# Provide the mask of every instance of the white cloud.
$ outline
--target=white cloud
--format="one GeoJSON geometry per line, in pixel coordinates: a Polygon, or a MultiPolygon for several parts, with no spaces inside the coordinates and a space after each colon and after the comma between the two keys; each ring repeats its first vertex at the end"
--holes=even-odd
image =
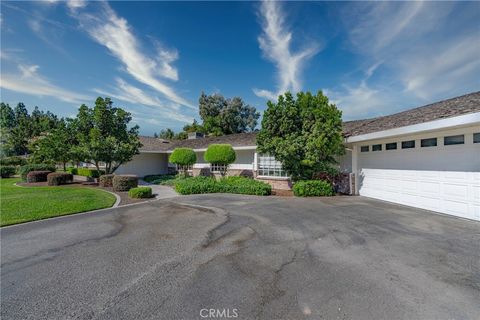
{"type": "Polygon", "coordinates": [[[258,96],[270,99],[286,91],[291,91],[296,92],[301,90],[301,74],[302,68],[306,61],[313,56],[319,51],[319,45],[312,43],[294,54],[291,50],[292,33],[285,26],[285,18],[278,2],[272,1],[263,1],[260,7],[260,13],[262,20],[262,24],[263,32],[258,39],[260,47],[265,57],[276,65],[278,76],[278,84],[277,93],[262,89],[254,89],[254,93],[258,96]]]}
{"type": "MultiPolygon", "coordinates": [[[[101,89],[93,89],[96,93],[114,98],[137,105],[139,104],[150,107],[156,107],[156,116],[166,119],[169,119],[185,123],[191,121],[191,117],[187,117],[180,112],[180,105],[175,103],[162,101],[157,97],[155,97],[136,87],[129,84],[122,79],[117,78],[116,81],[117,86],[113,92],[109,92],[101,89]]],[[[152,114],[152,110],[149,110],[148,114],[152,114]]],[[[137,118],[139,118],[139,114],[137,114],[137,118]]]]}
{"type": "Polygon", "coordinates": [[[141,48],[139,42],[133,33],[128,23],[124,18],[118,17],[114,11],[109,7],[107,3],[101,3],[102,10],[96,10],[94,14],[83,14],[77,15],[81,25],[95,41],[104,46],[110,51],[112,55],[119,59],[125,67],[125,71],[138,81],[149,86],[162,94],[168,99],[174,102],[191,108],[195,108],[193,105],[176,93],[174,89],[163,82],[160,78],[164,78],[177,81],[178,77],[177,69],[170,64],[179,56],[173,51],[169,51],[162,49],[159,53],[158,57],[154,58],[147,56],[141,48]]]}
{"type": "Polygon", "coordinates": [[[6,89],[27,94],[41,96],[49,96],[65,102],[81,104],[79,103],[85,103],[93,98],[91,97],[68,90],[53,84],[38,73],[39,65],[31,65],[19,64],[18,68],[20,72],[16,74],[2,73],[0,87],[6,89]]]}
{"type": "Polygon", "coordinates": [[[75,10],[79,8],[83,8],[87,5],[87,1],[85,0],[67,0],[66,3],[70,10],[75,10]]]}
{"type": "Polygon", "coordinates": [[[471,13],[478,9],[478,4],[443,2],[439,3],[425,2],[376,2],[372,3],[357,3],[349,8],[343,18],[349,30],[349,37],[353,49],[365,57],[364,59],[371,62],[382,61],[382,66],[389,70],[391,82],[397,82],[401,87],[399,91],[408,96],[413,96],[425,102],[446,98],[478,89],[480,69],[480,47],[477,15],[471,13]]]}

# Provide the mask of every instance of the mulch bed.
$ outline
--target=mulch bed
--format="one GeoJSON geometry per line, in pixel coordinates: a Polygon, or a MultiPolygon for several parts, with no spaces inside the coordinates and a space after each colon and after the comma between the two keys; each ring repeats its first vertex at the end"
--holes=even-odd
{"type": "MultiPolygon", "coordinates": [[[[146,199],[133,199],[128,196],[128,192],[119,192],[113,191],[113,187],[99,187],[98,183],[90,182],[83,182],[75,181],[65,185],[58,186],[61,187],[82,187],[97,188],[101,189],[117,194],[121,200],[119,206],[123,206],[123,205],[135,203],[148,201],[154,198],[146,199]]],[[[16,184],[25,187],[43,187],[48,186],[47,182],[41,182],[33,183],[21,182],[16,184]]]]}

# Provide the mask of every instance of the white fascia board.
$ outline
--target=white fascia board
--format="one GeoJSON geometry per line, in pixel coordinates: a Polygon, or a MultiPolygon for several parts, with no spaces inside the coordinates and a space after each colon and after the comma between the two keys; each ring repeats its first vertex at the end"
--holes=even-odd
{"type": "Polygon", "coordinates": [[[478,123],[480,126],[480,112],[477,112],[460,116],[443,119],[407,126],[360,135],[346,138],[344,143],[350,143],[387,138],[397,136],[414,134],[442,129],[448,129],[461,126],[472,125],[478,123]]]}

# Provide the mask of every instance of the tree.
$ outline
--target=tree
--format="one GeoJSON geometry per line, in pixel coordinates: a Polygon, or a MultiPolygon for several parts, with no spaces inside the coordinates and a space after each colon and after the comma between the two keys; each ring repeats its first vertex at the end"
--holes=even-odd
{"type": "Polygon", "coordinates": [[[169,158],[169,162],[175,164],[182,170],[185,177],[187,177],[188,173],[188,167],[194,164],[197,160],[196,153],[192,150],[194,149],[186,148],[175,148],[169,158]]]}
{"type": "Polygon", "coordinates": [[[84,161],[95,165],[99,171],[100,162],[104,162],[106,174],[112,174],[122,164],[131,160],[134,155],[138,154],[141,146],[138,136],[139,127],[136,125],[128,129],[128,125],[132,118],[131,114],[120,108],[113,107],[113,102],[108,98],[104,98],[98,97],[95,102],[95,106],[92,110],[85,105],[81,106],[75,122],[75,127],[78,133],[77,137],[79,144],[74,150],[78,157],[84,161]]]}
{"type": "Polygon", "coordinates": [[[342,114],[334,104],[330,104],[328,99],[320,90],[315,96],[309,93],[298,92],[296,99],[289,92],[279,96],[277,104],[269,101],[267,109],[263,116],[262,127],[257,137],[257,147],[259,152],[273,156],[282,163],[284,169],[294,180],[311,179],[315,173],[329,171],[337,162],[335,158],[344,154],[342,130],[342,114]]]}
{"type": "Polygon", "coordinates": [[[214,135],[222,135],[236,133],[240,133],[254,130],[261,113],[256,111],[256,108],[244,103],[242,99],[238,97],[235,97],[231,99],[226,99],[220,94],[207,95],[202,91],[199,101],[199,110],[200,116],[203,121],[203,125],[205,132],[214,135]]]}
{"type": "Polygon", "coordinates": [[[168,128],[160,131],[160,132],[157,136],[157,138],[159,138],[167,140],[173,140],[175,135],[174,131],[172,129],[168,128]]]}
{"type": "Polygon", "coordinates": [[[9,105],[2,102],[1,104],[0,102],[0,127],[3,128],[7,128],[9,129],[15,126],[15,114],[13,110],[9,105]]]}
{"type": "Polygon", "coordinates": [[[62,163],[64,171],[66,171],[66,164],[75,158],[73,151],[76,140],[75,135],[71,127],[68,126],[69,123],[62,119],[58,127],[38,137],[32,141],[29,148],[32,150],[32,158],[34,162],[43,163],[53,162],[62,163]]]}
{"type": "Polygon", "coordinates": [[[235,152],[230,144],[211,144],[207,149],[204,155],[204,159],[209,163],[219,166],[219,170],[222,176],[225,176],[227,172],[228,166],[236,160],[236,156],[235,152]]]}

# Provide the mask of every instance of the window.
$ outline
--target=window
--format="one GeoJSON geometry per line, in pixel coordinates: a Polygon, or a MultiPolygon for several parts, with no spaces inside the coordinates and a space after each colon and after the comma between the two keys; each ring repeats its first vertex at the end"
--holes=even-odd
{"type": "Polygon", "coordinates": [[[212,173],[219,173],[224,172],[227,168],[227,166],[226,165],[218,164],[211,164],[211,165],[210,169],[212,173]]]}
{"type": "Polygon", "coordinates": [[[368,145],[366,146],[361,146],[361,152],[369,152],[369,146],[368,145]]]}
{"type": "Polygon", "coordinates": [[[387,143],[386,146],[386,150],[396,150],[397,148],[397,144],[396,142],[394,143],[387,143]]]}
{"type": "Polygon", "coordinates": [[[380,144],[375,144],[377,145],[372,145],[372,151],[381,151],[382,149],[382,145],[380,144]]]}
{"type": "Polygon", "coordinates": [[[287,175],[285,171],[284,171],[280,162],[275,160],[276,159],[272,156],[264,155],[259,155],[258,160],[258,174],[259,176],[282,177],[287,177],[287,175]]]}
{"type": "Polygon", "coordinates": [[[464,135],[456,135],[454,136],[445,136],[444,139],[444,145],[449,145],[464,144],[464,135]]]}
{"type": "Polygon", "coordinates": [[[403,141],[402,144],[402,149],[415,148],[415,140],[412,140],[408,141],[403,141]]]}
{"type": "Polygon", "coordinates": [[[176,171],[182,171],[186,169],[188,171],[192,171],[193,166],[191,165],[185,166],[179,165],[175,165],[176,169],[176,171]]]}
{"type": "Polygon", "coordinates": [[[473,143],[480,143],[480,132],[478,133],[474,133],[473,136],[473,143]]]}
{"type": "Polygon", "coordinates": [[[421,147],[430,147],[437,146],[437,138],[429,138],[427,139],[422,139],[421,142],[421,147]]]}

